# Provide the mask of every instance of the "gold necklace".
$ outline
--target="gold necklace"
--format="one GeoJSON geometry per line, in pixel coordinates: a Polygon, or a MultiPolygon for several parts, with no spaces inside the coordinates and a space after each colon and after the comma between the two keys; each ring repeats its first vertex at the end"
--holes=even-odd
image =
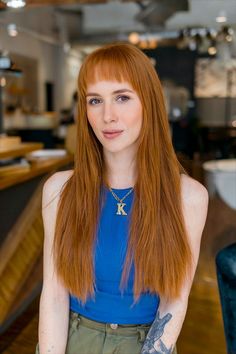
{"type": "Polygon", "coordinates": [[[120,199],[109,186],[109,189],[111,192],[114,198],[118,201],[117,206],[117,210],[116,215],[127,215],[127,214],[124,209],[124,208],[126,205],[127,204],[123,203],[124,199],[130,194],[133,190],[133,189],[132,187],[124,197],[120,199]]]}

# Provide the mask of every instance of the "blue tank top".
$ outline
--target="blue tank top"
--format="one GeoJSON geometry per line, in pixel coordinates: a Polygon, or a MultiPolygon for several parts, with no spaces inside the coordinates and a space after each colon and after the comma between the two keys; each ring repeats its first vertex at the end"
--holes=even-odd
{"type": "MultiPolygon", "coordinates": [[[[100,220],[98,226],[94,255],[95,287],[95,293],[93,298],[89,298],[84,304],[78,299],[70,294],[70,309],[90,319],[101,322],[123,324],[143,324],[153,322],[159,305],[159,297],[148,292],[142,293],[138,301],[134,301],[133,293],[134,273],[134,265],[131,268],[126,288],[122,290],[120,288],[120,282],[127,250],[128,236],[128,224],[130,217],[133,199],[133,192],[123,200],[125,204],[124,210],[128,216],[120,215],[116,215],[117,209],[117,202],[108,189],[104,187],[103,192],[104,192],[105,200],[101,213],[100,220]]],[[[120,199],[127,194],[130,188],[125,189],[112,189],[120,199]]]]}

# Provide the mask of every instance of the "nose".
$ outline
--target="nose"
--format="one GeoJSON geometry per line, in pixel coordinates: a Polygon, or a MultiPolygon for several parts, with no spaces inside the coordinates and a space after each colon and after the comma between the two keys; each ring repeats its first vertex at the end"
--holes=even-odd
{"type": "Polygon", "coordinates": [[[115,112],[114,108],[110,102],[106,102],[104,105],[103,115],[103,119],[105,123],[109,123],[113,121],[117,121],[117,116],[115,112]]]}

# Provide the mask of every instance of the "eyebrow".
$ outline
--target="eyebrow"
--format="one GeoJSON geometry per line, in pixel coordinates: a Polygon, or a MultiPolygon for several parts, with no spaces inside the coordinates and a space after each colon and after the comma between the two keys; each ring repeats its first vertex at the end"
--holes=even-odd
{"type": "MultiPolygon", "coordinates": [[[[113,91],[112,94],[115,94],[127,92],[134,93],[133,91],[125,88],[123,89],[121,89],[113,91]]],[[[87,92],[86,97],[91,96],[100,96],[100,94],[96,93],[88,93],[87,92]]]]}

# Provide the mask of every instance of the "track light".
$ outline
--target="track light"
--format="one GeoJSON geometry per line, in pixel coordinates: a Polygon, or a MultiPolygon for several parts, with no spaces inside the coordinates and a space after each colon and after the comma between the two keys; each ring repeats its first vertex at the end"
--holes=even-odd
{"type": "Polygon", "coordinates": [[[16,8],[21,8],[25,6],[26,4],[25,0],[2,0],[7,6],[8,7],[18,9],[16,8]]]}

